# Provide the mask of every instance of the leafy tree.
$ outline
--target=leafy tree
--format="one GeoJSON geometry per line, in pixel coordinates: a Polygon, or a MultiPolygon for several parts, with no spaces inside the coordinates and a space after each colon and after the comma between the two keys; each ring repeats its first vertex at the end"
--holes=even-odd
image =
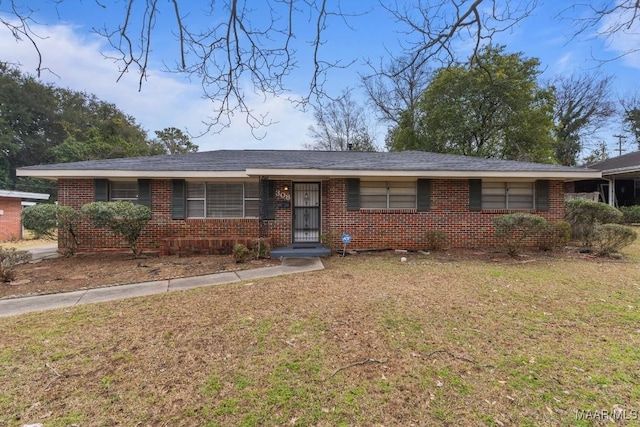
{"type": "Polygon", "coordinates": [[[415,149],[436,152],[505,159],[549,162],[553,160],[552,116],[553,106],[553,94],[537,84],[539,63],[537,59],[525,58],[521,53],[507,54],[502,46],[497,47],[487,46],[469,66],[455,66],[438,70],[419,102],[420,113],[417,129],[418,134],[414,144],[408,144],[401,127],[397,129],[391,146],[393,150],[415,149]]]}
{"type": "Polygon", "coordinates": [[[372,136],[367,124],[364,109],[352,99],[350,93],[346,92],[338,99],[332,102],[324,108],[315,108],[314,115],[317,125],[309,127],[309,133],[315,143],[305,145],[310,149],[328,151],[344,151],[348,150],[361,151],[376,151],[372,136]]]}
{"type": "Polygon", "coordinates": [[[108,229],[114,234],[122,237],[127,242],[135,257],[139,255],[137,244],[138,239],[147,223],[151,220],[152,216],[151,211],[148,207],[128,201],[117,201],[115,202],[94,202],[84,205],[81,209],[81,213],[87,216],[95,227],[108,229]]]}
{"type": "Polygon", "coordinates": [[[621,101],[622,113],[622,119],[624,130],[632,136],[638,150],[640,150],[640,99],[637,94],[621,101]]]}
{"type": "Polygon", "coordinates": [[[194,152],[197,152],[199,147],[192,143],[190,137],[181,130],[174,127],[167,127],[160,131],[155,131],[157,144],[165,149],[171,154],[194,152]]]}
{"type": "Polygon", "coordinates": [[[149,141],[146,133],[135,120],[118,109],[115,105],[98,100],[95,96],[42,84],[32,77],[24,75],[5,64],[0,63],[0,184],[5,188],[48,193],[55,195],[55,183],[15,176],[15,168],[30,165],[121,157],[142,156],[166,153],[165,149],[149,141]]]}
{"type": "Polygon", "coordinates": [[[556,124],[555,131],[557,142],[555,153],[556,160],[561,164],[572,166],[577,164],[579,154],[585,146],[585,142],[615,114],[615,106],[611,99],[611,76],[599,77],[595,74],[584,74],[582,75],[559,76],[551,83],[555,91],[556,101],[554,119],[556,124]]]}

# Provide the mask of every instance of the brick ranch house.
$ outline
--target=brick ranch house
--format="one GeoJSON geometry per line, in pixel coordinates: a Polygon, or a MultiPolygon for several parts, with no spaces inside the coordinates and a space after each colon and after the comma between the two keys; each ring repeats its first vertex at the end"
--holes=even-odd
{"type": "MultiPolygon", "coordinates": [[[[293,249],[303,256],[305,248],[323,250],[322,242],[340,247],[343,232],[353,236],[349,247],[356,249],[390,248],[419,249],[424,247],[426,230],[446,231],[449,247],[487,247],[495,244],[493,217],[510,212],[531,212],[552,221],[564,219],[564,184],[576,180],[601,178],[601,172],[592,169],[421,152],[344,152],[253,150],[221,150],[216,151],[147,157],[90,161],[25,167],[17,170],[17,175],[58,180],[58,203],[78,209],[91,201],[129,200],[150,206],[153,216],[140,241],[140,248],[161,253],[229,251],[234,243],[268,238],[272,247],[293,249]]],[[[124,243],[105,231],[81,224],[79,251],[124,250],[124,243]]],[[[287,255],[274,249],[271,254],[287,255]]]]}
{"type": "Polygon", "coordinates": [[[33,200],[49,200],[50,194],[3,190],[0,190],[0,242],[11,240],[20,240],[23,236],[21,220],[22,207],[34,204],[33,200]]]}

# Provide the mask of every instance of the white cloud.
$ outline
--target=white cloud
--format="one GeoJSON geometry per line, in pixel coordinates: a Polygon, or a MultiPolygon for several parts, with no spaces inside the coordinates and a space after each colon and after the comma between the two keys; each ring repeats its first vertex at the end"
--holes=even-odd
{"type": "MultiPolygon", "coordinates": [[[[170,126],[188,130],[193,134],[203,133],[207,127],[203,124],[210,116],[215,106],[210,100],[202,98],[202,89],[198,84],[186,82],[175,75],[152,70],[141,91],[138,90],[138,75],[129,73],[118,82],[118,66],[101,54],[105,49],[101,39],[96,36],[82,36],[75,27],[68,25],[51,25],[47,26],[33,26],[33,30],[43,39],[38,40],[38,46],[43,55],[43,67],[50,69],[42,72],[41,80],[58,86],[95,94],[99,99],[113,103],[126,113],[136,118],[137,122],[153,136],[153,131],[170,126]]],[[[220,133],[209,133],[194,141],[202,151],[216,149],[291,149],[302,148],[312,117],[297,110],[287,100],[276,98],[265,99],[256,96],[250,98],[249,104],[258,115],[267,114],[276,124],[260,130],[256,134],[267,135],[261,140],[255,140],[243,114],[237,114],[232,119],[231,125],[220,133]]],[[[37,67],[38,56],[32,45],[25,42],[17,42],[6,30],[0,29],[0,57],[6,62],[18,64],[23,72],[34,74],[37,67]]]]}

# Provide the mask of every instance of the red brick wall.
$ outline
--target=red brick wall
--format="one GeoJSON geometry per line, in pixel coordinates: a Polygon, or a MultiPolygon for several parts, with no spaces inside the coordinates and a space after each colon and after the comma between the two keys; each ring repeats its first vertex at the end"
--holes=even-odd
{"type": "MultiPolygon", "coordinates": [[[[485,247],[498,244],[493,235],[493,217],[510,211],[492,211],[470,212],[468,208],[468,180],[432,180],[431,211],[418,213],[415,209],[403,210],[368,210],[346,211],[346,179],[330,179],[322,182],[322,233],[332,232],[334,245],[340,246],[341,234],[348,231],[352,236],[351,248],[387,248],[424,249],[424,235],[427,230],[441,230],[447,232],[450,247],[485,247]]],[[[140,239],[140,247],[145,250],[162,251],[167,239],[184,238],[270,238],[274,247],[290,245],[291,241],[291,200],[287,200],[287,195],[291,196],[292,182],[288,180],[276,181],[276,219],[262,222],[257,219],[197,219],[173,220],[171,213],[171,180],[153,180],[152,187],[153,192],[152,205],[153,217],[140,239]]],[[[94,228],[84,221],[80,228],[80,251],[111,250],[128,250],[124,242],[107,231],[94,228]]],[[[93,179],[77,180],[59,180],[59,203],[79,209],[83,205],[93,201],[94,195],[93,179]]],[[[551,181],[550,186],[550,210],[546,212],[531,211],[552,221],[564,219],[564,184],[560,181],[551,181]]]]}
{"type": "MultiPolygon", "coordinates": [[[[331,179],[328,184],[331,203],[325,213],[328,217],[322,221],[328,224],[333,231],[334,244],[340,245],[340,237],[344,231],[352,235],[351,248],[379,248],[424,249],[424,235],[427,230],[441,230],[446,232],[450,247],[458,247],[467,248],[492,246],[497,244],[494,234],[493,220],[495,216],[518,211],[499,210],[472,212],[468,210],[468,180],[432,180],[431,210],[427,212],[419,212],[413,209],[401,210],[368,210],[346,211],[346,179],[331,179]]],[[[550,184],[550,210],[546,212],[529,211],[552,221],[562,220],[564,215],[564,193],[563,182],[553,180],[550,184]]]]}
{"type": "Polygon", "coordinates": [[[21,217],[22,207],[20,198],[8,197],[0,197],[0,210],[3,210],[3,215],[0,215],[0,241],[19,240],[22,236],[21,217]]]}
{"type": "MultiPolygon", "coordinates": [[[[152,220],[147,224],[139,241],[139,246],[142,250],[160,252],[165,249],[166,239],[179,238],[259,238],[259,219],[197,219],[173,220],[171,206],[171,180],[152,180],[152,220]]],[[[115,250],[120,251],[129,250],[125,242],[117,236],[113,236],[109,231],[93,227],[84,219],[79,228],[80,239],[79,251],[115,250]]],[[[61,179],[58,183],[58,199],[60,204],[70,206],[79,209],[85,204],[94,201],[94,184],[92,179],[78,180],[65,180],[61,179]]]]}

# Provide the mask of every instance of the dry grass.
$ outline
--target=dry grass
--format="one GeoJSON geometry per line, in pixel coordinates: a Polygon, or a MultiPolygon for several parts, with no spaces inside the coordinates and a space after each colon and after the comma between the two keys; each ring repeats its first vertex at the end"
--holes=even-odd
{"type": "Polygon", "coordinates": [[[447,262],[439,257],[409,254],[405,264],[396,256],[372,255],[327,259],[325,271],[155,296],[0,319],[0,427],[40,422],[46,426],[159,425],[228,425],[251,426],[286,425],[402,425],[523,426],[598,425],[592,420],[578,419],[619,408],[631,419],[640,411],[640,273],[637,261],[640,245],[636,244],[623,260],[549,258],[526,263],[503,264],[471,259],[447,262]]]}

